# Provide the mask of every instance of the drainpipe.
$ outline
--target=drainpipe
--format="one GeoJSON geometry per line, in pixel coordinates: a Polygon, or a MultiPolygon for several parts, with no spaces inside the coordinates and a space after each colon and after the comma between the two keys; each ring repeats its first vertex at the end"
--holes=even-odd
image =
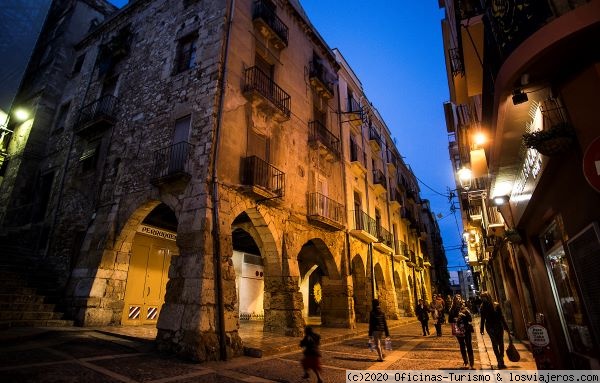
{"type": "Polygon", "coordinates": [[[226,70],[230,38],[230,33],[234,10],[235,0],[230,0],[226,13],[225,42],[222,48],[221,56],[223,59],[220,76],[220,81],[218,89],[220,93],[218,104],[216,125],[215,129],[214,152],[212,159],[211,167],[213,172],[212,179],[212,204],[213,226],[212,230],[213,242],[213,261],[215,269],[215,293],[217,301],[219,345],[220,357],[221,360],[227,360],[227,354],[225,338],[225,313],[223,298],[223,286],[221,264],[220,231],[218,207],[219,203],[217,166],[218,162],[220,138],[223,114],[224,96],[225,98],[226,70]]]}

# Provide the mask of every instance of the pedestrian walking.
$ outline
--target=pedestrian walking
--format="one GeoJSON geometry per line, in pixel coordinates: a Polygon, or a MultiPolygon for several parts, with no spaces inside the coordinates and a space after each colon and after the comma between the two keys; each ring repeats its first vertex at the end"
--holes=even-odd
{"type": "Polygon", "coordinates": [[[481,317],[480,326],[480,334],[484,335],[484,327],[491,341],[493,350],[498,364],[498,368],[501,369],[507,368],[504,362],[504,330],[509,331],[508,325],[503,314],[499,302],[493,302],[491,295],[487,292],[483,292],[481,295],[481,300],[482,302],[480,310],[481,317]]]}
{"type": "Polygon", "coordinates": [[[441,295],[435,294],[434,293],[432,301],[430,305],[430,310],[432,314],[432,319],[434,320],[434,324],[436,331],[436,335],[441,338],[442,334],[442,325],[445,321],[444,312],[444,302],[441,295]]]}
{"type": "Polygon", "coordinates": [[[315,373],[317,378],[317,383],[323,383],[320,375],[321,371],[321,365],[320,361],[321,355],[319,348],[320,340],[320,336],[313,331],[312,327],[306,326],[304,330],[305,335],[304,336],[300,343],[300,347],[304,348],[303,353],[302,366],[304,370],[303,379],[308,379],[309,375],[308,371],[312,369],[315,373]]]}
{"type": "Polygon", "coordinates": [[[429,308],[422,299],[419,299],[418,304],[415,310],[416,316],[417,314],[417,318],[420,322],[422,327],[423,336],[425,336],[429,335],[429,329],[428,325],[429,317],[429,308]]]}
{"type": "Polygon", "coordinates": [[[378,361],[383,361],[385,356],[382,349],[381,340],[384,334],[386,338],[390,336],[385,315],[380,306],[379,300],[375,299],[372,302],[372,310],[370,314],[369,323],[369,337],[372,337],[378,354],[378,361]]]}
{"type": "Polygon", "coordinates": [[[453,334],[456,338],[458,342],[463,360],[464,368],[474,369],[474,356],[472,344],[472,337],[473,327],[471,323],[472,321],[472,316],[461,297],[458,293],[454,298],[450,311],[449,320],[453,327],[453,334]]]}

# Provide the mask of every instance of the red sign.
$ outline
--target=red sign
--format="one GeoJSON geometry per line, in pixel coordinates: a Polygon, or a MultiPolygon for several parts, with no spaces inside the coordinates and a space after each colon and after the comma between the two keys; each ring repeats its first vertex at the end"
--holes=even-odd
{"type": "Polygon", "coordinates": [[[600,193],[600,136],[593,140],[591,144],[586,149],[583,159],[583,170],[585,178],[592,188],[593,188],[600,193]]]}

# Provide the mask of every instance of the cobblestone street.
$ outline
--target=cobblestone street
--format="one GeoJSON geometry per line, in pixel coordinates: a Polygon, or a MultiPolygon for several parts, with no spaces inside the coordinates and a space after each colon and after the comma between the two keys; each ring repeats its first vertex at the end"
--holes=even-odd
{"type": "MultiPolygon", "coordinates": [[[[269,382],[305,382],[300,365],[301,353],[299,348],[294,347],[300,340],[295,338],[274,337],[274,343],[280,343],[283,339],[294,351],[282,351],[262,358],[240,357],[229,361],[195,364],[160,355],[155,352],[153,342],[148,339],[119,336],[101,330],[73,328],[53,331],[44,331],[33,329],[21,330],[21,335],[13,333],[12,338],[5,333],[0,344],[0,371],[4,382],[269,382]]],[[[345,369],[366,370],[461,369],[462,361],[457,342],[450,334],[450,326],[444,325],[444,337],[432,336],[422,337],[418,322],[394,322],[390,330],[394,351],[388,352],[384,362],[377,362],[376,353],[368,351],[366,332],[351,333],[346,331],[352,338],[338,340],[341,329],[323,329],[322,363],[323,367],[323,381],[332,383],[345,381],[345,369]]],[[[473,343],[477,370],[495,368],[495,360],[490,367],[489,339],[475,332],[473,343]]],[[[521,343],[516,345],[522,355],[519,363],[508,363],[509,369],[535,369],[535,364],[530,354],[521,343]]],[[[308,382],[317,381],[313,374],[308,382]]]]}

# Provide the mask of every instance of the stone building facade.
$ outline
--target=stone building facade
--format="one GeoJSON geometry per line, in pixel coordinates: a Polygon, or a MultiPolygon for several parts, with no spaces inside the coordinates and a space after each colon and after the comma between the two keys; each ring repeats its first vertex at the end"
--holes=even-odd
{"type": "Polygon", "coordinates": [[[395,147],[389,130],[339,51],[329,49],[296,1],[240,0],[223,2],[197,1],[134,0],[76,44],[82,67],[66,84],[60,103],[70,105],[64,129],[51,136],[40,168],[57,168],[47,208],[54,216],[47,258],[58,260],[69,268],[65,289],[65,307],[78,324],[86,326],[114,324],[136,325],[156,322],[159,348],[198,361],[221,359],[241,354],[243,341],[237,332],[241,318],[233,253],[252,265],[263,289],[263,330],[298,337],[307,322],[318,321],[324,326],[351,328],[367,320],[372,298],[378,298],[390,318],[411,314],[417,298],[431,296],[431,257],[425,240],[438,226],[424,225],[417,181],[395,147]]]}

